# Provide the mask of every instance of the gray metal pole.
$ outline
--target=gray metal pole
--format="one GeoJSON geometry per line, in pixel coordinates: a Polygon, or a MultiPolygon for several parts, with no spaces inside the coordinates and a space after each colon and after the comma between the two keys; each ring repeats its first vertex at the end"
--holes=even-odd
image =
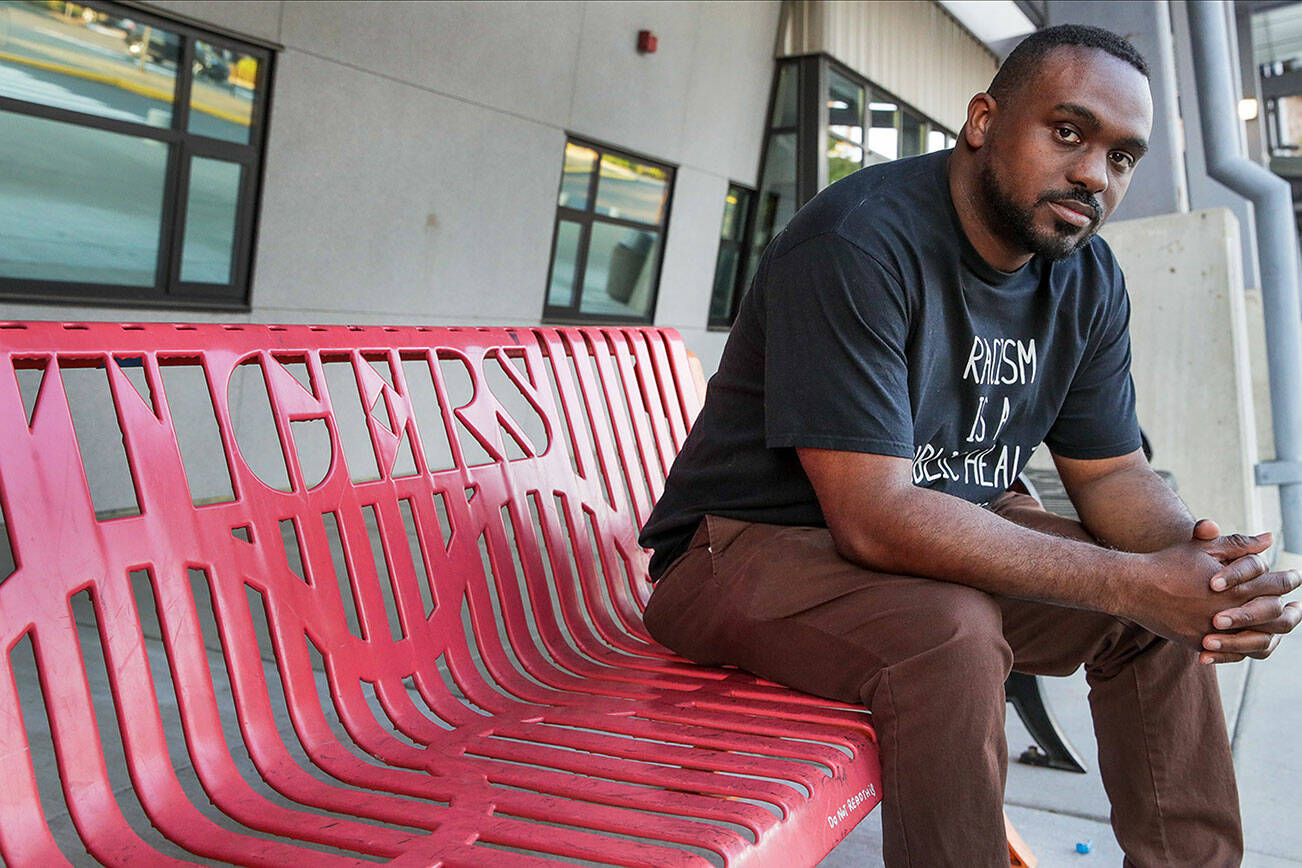
{"type": "Polygon", "coordinates": [[[1290,552],[1302,552],[1302,422],[1302,318],[1298,293],[1298,246],[1291,191],[1287,182],[1240,154],[1237,133],[1238,118],[1232,83],[1235,75],[1230,59],[1225,4],[1219,0],[1191,0],[1187,3],[1203,141],[1208,174],[1253,203],[1257,227],[1272,415],[1276,460],[1257,465],[1256,478],[1258,485],[1279,484],[1283,531],[1283,547],[1290,552]]]}

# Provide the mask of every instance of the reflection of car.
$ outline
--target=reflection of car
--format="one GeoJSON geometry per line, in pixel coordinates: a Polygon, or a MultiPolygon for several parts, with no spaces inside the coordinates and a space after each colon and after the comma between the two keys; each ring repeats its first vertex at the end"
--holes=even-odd
{"type": "MultiPolygon", "coordinates": [[[[125,38],[128,52],[134,57],[142,57],[151,63],[178,65],[180,58],[180,39],[172,33],[128,21],[129,29],[125,29],[125,38]]],[[[219,83],[225,83],[230,78],[230,65],[222,54],[201,42],[195,42],[193,72],[195,76],[219,83]]]]}

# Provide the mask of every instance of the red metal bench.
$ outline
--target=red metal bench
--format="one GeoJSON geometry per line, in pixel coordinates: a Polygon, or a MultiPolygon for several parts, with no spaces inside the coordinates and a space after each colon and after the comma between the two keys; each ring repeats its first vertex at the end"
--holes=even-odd
{"type": "Polygon", "coordinates": [[[230,862],[240,864],[532,865],[577,860],[620,865],[814,865],[881,799],[876,745],[865,711],[792,692],[736,671],[692,666],[651,642],[639,619],[649,588],[637,535],[698,406],[687,357],[675,333],[648,328],[500,329],[0,323],[0,503],[7,532],[0,537],[0,855],[8,866],[47,866],[94,859],[112,865],[230,862]]]}

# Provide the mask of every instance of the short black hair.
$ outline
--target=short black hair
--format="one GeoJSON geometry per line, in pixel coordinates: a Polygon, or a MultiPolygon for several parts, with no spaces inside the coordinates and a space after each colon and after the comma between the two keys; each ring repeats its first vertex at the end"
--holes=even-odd
{"type": "Polygon", "coordinates": [[[1034,74],[1046,57],[1060,47],[1079,47],[1103,51],[1127,63],[1149,78],[1149,68],[1143,57],[1127,39],[1109,30],[1092,26],[1065,24],[1039,30],[1026,37],[1006,58],[987,89],[988,93],[998,101],[1006,98],[1020,89],[1034,74]]]}

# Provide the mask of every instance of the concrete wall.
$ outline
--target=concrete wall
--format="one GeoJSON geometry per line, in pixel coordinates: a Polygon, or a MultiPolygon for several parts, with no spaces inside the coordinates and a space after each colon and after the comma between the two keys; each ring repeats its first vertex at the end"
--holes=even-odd
{"type": "MultiPolygon", "coordinates": [[[[138,5],[160,13],[279,44],[266,158],[264,189],[250,315],[184,313],[187,320],[444,324],[468,323],[527,324],[540,322],[565,138],[569,132],[678,166],[656,313],[656,324],[677,327],[707,362],[721,351],[722,336],[705,329],[727,182],[756,185],[780,4],[774,0],[750,2],[296,2],[292,0],[159,0],[138,5]],[[634,47],[639,29],[650,29],[660,38],[657,53],[639,56],[634,47]]],[[[0,319],[174,320],[173,311],[0,303],[0,319]]]]}
{"type": "Polygon", "coordinates": [[[1259,447],[1253,402],[1250,328],[1239,255],[1239,227],[1231,212],[1222,208],[1109,223],[1102,231],[1125,271],[1132,307],[1133,370],[1139,419],[1154,445],[1154,466],[1174,472],[1181,495],[1195,516],[1215,518],[1227,530],[1251,532],[1275,528],[1252,480],[1259,447]]]}

